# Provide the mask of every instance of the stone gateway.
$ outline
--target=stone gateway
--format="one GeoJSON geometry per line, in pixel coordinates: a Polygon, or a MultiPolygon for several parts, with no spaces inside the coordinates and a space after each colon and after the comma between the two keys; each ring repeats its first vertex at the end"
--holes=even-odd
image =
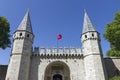
{"type": "Polygon", "coordinates": [[[115,75],[110,73],[112,72],[115,73],[116,76],[116,69],[118,72],[118,76],[119,74],[120,67],[119,65],[120,59],[114,58],[115,59],[108,58],[104,59],[102,53],[99,34],[95,29],[86,11],[84,13],[84,18],[82,35],[81,36],[82,48],[73,48],[75,47],[70,48],[64,47],[66,48],[60,48],[62,47],[56,48],[45,48],[41,47],[39,48],[35,47],[33,51],[32,48],[32,46],[34,38],[34,32],[33,34],[30,18],[29,11],[27,11],[22,21],[15,32],[13,38],[13,46],[11,54],[10,60],[7,71],[6,78],[5,80],[108,80],[108,77],[115,75]],[[110,67],[111,64],[109,64],[110,60],[114,63],[118,65],[119,66],[110,67]],[[112,70],[113,68],[113,72],[112,70]]]}

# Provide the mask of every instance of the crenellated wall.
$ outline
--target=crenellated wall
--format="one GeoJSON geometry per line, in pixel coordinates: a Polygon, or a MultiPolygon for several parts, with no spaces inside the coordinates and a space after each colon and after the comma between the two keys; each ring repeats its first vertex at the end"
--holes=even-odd
{"type": "Polygon", "coordinates": [[[33,53],[34,54],[41,54],[39,55],[44,54],[82,54],[81,51],[81,49],[79,48],[70,48],[66,47],[62,48],[63,47],[56,48],[58,47],[48,48],[43,48],[45,47],[38,48],[40,47],[35,47],[33,53]]]}
{"type": "MultiPolygon", "coordinates": [[[[58,54],[57,52],[56,54],[57,48],[40,48],[40,53],[39,51],[38,53],[39,48],[37,48],[38,50],[36,51],[34,51],[33,55],[31,57],[31,62],[30,69],[31,67],[30,72],[31,70],[30,75],[30,80],[46,80],[45,78],[50,77],[49,78],[51,79],[47,79],[47,80],[51,80],[52,76],[53,75],[58,73],[59,74],[65,75],[63,76],[65,77],[64,80],[85,80],[85,79],[84,75],[85,77],[84,66],[83,56],[80,52],[78,55],[76,48],[72,49],[73,48],[58,48],[59,52],[58,50],[58,54]],[[64,66],[63,70],[64,69],[62,72],[61,70],[51,71],[51,69],[52,67],[57,66],[61,65],[59,64],[66,65],[67,65],[70,71],[70,75],[69,73],[70,76],[69,76],[64,72],[67,72],[64,66]],[[72,50],[73,50],[75,54],[74,54],[71,52],[69,51],[72,50]],[[46,77],[45,76],[45,74],[50,74],[46,77]],[[49,53],[45,53],[49,51],[51,53],[47,54],[49,53]],[[49,66],[50,70],[48,68],[48,71],[46,71],[49,66]],[[70,53],[66,53],[66,51],[68,52],[70,53]],[[55,63],[57,64],[54,64],[55,63]],[[51,64],[51,67],[50,66],[51,64]],[[65,79],[66,78],[68,79],[65,79]]],[[[79,48],[78,50],[80,50],[79,48]]]]}

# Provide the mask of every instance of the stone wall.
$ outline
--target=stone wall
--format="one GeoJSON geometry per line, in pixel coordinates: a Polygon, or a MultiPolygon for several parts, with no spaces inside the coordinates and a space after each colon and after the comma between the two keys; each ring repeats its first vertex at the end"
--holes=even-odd
{"type": "Polygon", "coordinates": [[[8,66],[6,65],[0,65],[0,80],[5,80],[7,69],[8,66]]]}
{"type": "MultiPolygon", "coordinates": [[[[44,75],[45,66],[46,66],[52,62],[52,61],[56,61],[56,59],[48,59],[42,58],[39,56],[33,56],[32,59],[31,68],[34,68],[30,71],[32,71],[31,73],[31,77],[32,77],[36,78],[35,77],[40,79],[41,78],[40,76],[41,74],[44,75]],[[42,65],[43,63],[43,67],[42,65]]],[[[69,59],[57,59],[57,61],[61,61],[70,66],[72,66],[69,68],[73,68],[71,67],[75,66],[73,69],[73,71],[77,70],[77,71],[82,73],[80,74],[74,73],[70,75],[72,79],[73,78],[77,78],[75,79],[79,78],[79,80],[84,77],[84,74],[81,74],[85,72],[83,71],[84,69],[83,63],[82,59],[73,59],[69,57],[69,59]],[[76,77],[73,75],[77,75],[81,77],[76,77]],[[80,68],[77,68],[78,67],[80,68]]],[[[120,77],[120,58],[104,58],[105,62],[105,64],[107,71],[108,77],[116,76],[119,75],[120,77]]],[[[0,80],[5,80],[6,73],[7,71],[7,67],[9,66],[5,65],[0,65],[0,80]]],[[[42,79],[44,79],[43,77],[42,79]]],[[[32,78],[31,80],[33,80],[32,78]]]]}
{"type": "MultiPolygon", "coordinates": [[[[82,59],[81,55],[59,55],[55,54],[57,55],[34,55],[30,58],[32,59],[31,64],[30,80],[44,80],[46,74],[47,74],[51,75],[51,79],[53,74],[54,75],[56,73],[63,74],[64,76],[69,74],[62,73],[61,71],[51,72],[51,74],[49,74],[51,64],[53,66],[56,66],[56,64],[61,65],[61,64],[64,65],[68,66],[67,70],[69,67],[70,73],[69,75],[71,76],[67,79],[63,79],[66,80],[85,80],[85,76],[84,67],[83,59],[82,59]],[[46,71],[47,69],[47,73],[45,73],[46,71]],[[54,64],[55,62],[55,65],[54,64]]],[[[65,72],[67,71],[62,71],[65,72]]],[[[69,76],[65,76],[67,77],[69,76]]]]}
{"type": "MultiPolygon", "coordinates": [[[[55,55],[54,56],[52,55],[33,55],[32,59],[31,68],[31,80],[33,80],[37,78],[41,79],[39,80],[44,80],[45,71],[47,66],[53,62],[58,61],[65,63],[70,69],[70,79],[73,80],[73,79],[75,80],[80,79],[78,80],[85,80],[84,77],[85,79],[85,75],[84,72],[85,74],[84,67],[84,62],[82,58],[82,55],[79,55],[79,56],[80,58],[77,57],[78,55],[74,56],[76,55],[71,56],[73,55],[68,55],[68,57],[66,60],[65,57],[58,57],[61,56],[66,56],[64,55],[57,55],[59,56],[55,55]],[[76,71],[77,69],[77,73],[76,71]],[[52,56],[54,57],[51,57],[52,56]]],[[[115,76],[120,76],[120,58],[104,58],[105,62],[105,66],[107,70],[107,73],[109,78],[115,76]]]]}
{"type": "Polygon", "coordinates": [[[104,58],[105,62],[105,64],[107,72],[109,78],[115,76],[120,76],[120,58],[104,58]]]}

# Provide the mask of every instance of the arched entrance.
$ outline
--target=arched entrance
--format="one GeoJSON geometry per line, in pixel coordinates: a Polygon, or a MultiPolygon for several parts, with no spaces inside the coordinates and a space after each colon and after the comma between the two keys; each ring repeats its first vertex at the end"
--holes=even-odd
{"type": "Polygon", "coordinates": [[[53,76],[53,80],[62,80],[62,75],[58,74],[56,74],[53,76]]]}
{"type": "Polygon", "coordinates": [[[44,80],[70,80],[70,72],[69,68],[67,64],[61,61],[55,61],[51,63],[46,67],[45,73],[44,80]]]}

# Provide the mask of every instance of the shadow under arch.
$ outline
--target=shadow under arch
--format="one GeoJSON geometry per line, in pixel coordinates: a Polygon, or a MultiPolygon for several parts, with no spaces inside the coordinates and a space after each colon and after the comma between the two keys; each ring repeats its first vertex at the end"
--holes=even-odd
{"type": "Polygon", "coordinates": [[[54,62],[49,63],[46,68],[45,71],[44,76],[44,80],[70,80],[70,71],[69,67],[65,62],[59,61],[52,61],[54,62]]]}

